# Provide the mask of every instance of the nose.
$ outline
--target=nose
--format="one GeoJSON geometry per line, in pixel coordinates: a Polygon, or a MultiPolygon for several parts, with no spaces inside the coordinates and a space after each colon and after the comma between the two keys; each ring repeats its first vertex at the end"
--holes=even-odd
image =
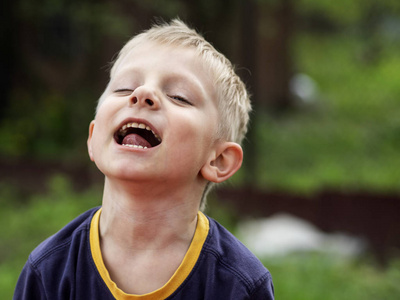
{"type": "Polygon", "coordinates": [[[148,107],[153,109],[157,109],[159,106],[160,102],[156,92],[154,89],[148,86],[143,85],[138,87],[133,91],[133,92],[129,100],[131,105],[139,105],[148,107]]]}

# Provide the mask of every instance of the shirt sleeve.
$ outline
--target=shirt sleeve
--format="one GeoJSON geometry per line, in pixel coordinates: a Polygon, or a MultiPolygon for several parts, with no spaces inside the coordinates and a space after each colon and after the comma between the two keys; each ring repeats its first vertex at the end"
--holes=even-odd
{"type": "Polygon", "coordinates": [[[272,279],[270,273],[268,273],[268,275],[265,279],[261,281],[257,288],[255,289],[251,295],[250,299],[257,299],[274,300],[274,288],[272,279]]]}
{"type": "Polygon", "coordinates": [[[19,277],[14,293],[13,300],[45,300],[46,298],[44,288],[39,276],[36,271],[31,265],[28,260],[23,269],[19,277]]]}

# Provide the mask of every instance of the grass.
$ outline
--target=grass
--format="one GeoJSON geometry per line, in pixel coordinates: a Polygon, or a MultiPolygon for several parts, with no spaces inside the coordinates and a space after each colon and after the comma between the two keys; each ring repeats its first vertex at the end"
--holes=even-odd
{"type": "Polygon", "coordinates": [[[376,266],[367,260],[345,260],[319,254],[308,253],[300,255],[300,254],[282,258],[264,259],[265,264],[269,269],[273,277],[276,298],[284,300],[287,299],[308,300],[333,299],[361,299],[366,300],[371,299],[397,299],[400,295],[400,287],[398,283],[400,279],[400,261],[394,261],[385,269],[376,266]]]}

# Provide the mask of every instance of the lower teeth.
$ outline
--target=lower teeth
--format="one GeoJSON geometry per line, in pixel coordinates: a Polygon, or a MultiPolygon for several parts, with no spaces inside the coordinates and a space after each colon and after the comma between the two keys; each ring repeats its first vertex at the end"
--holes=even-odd
{"type": "Polygon", "coordinates": [[[140,145],[136,145],[126,144],[122,144],[122,146],[125,146],[133,148],[146,149],[148,148],[146,147],[144,147],[140,145]]]}

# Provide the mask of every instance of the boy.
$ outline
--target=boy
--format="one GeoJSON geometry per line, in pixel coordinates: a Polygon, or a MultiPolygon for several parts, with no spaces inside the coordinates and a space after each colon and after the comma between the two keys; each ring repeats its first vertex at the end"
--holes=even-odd
{"type": "Polygon", "coordinates": [[[270,274],[256,258],[235,238],[215,221],[199,212],[211,183],[219,183],[229,178],[240,168],[243,156],[240,144],[247,127],[250,102],[244,85],[235,73],[230,62],[199,35],[178,19],[168,24],[157,25],[130,40],[121,51],[110,72],[110,81],[99,101],[95,118],[89,126],[88,151],[91,159],[105,176],[102,206],[86,212],[40,245],[31,254],[17,284],[14,299],[273,299],[273,287],[270,274]]]}

